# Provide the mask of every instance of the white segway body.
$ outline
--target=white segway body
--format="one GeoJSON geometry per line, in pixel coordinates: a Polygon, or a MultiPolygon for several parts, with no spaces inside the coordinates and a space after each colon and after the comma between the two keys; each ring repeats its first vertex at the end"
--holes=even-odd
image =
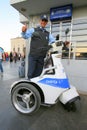
{"type": "Polygon", "coordinates": [[[75,87],[70,85],[68,78],[65,72],[61,62],[61,55],[57,53],[53,54],[51,54],[50,63],[49,65],[44,67],[42,74],[39,76],[31,79],[30,81],[25,79],[18,81],[12,84],[11,89],[11,100],[14,107],[20,112],[24,114],[31,114],[37,110],[38,110],[41,104],[48,105],[52,105],[58,102],[59,101],[64,105],[69,107],[69,103],[70,104],[79,98],[79,95],[75,87]]]}
{"type": "Polygon", "coordinates": [[[59,99],[63,104],[67,104],[66,103],[71,101],[73,99],[78,97],[79,95],[75,87],[70,85],[68,78],[69,77],[67,77],[61,62],[60,54],[52,54],[53,66],[49,68],[44,69],[42,73],[39,77],[31,79],[31,81],[37,84],[42,90],[45,96],[45,100],[44,103],[49,104],[55,104],[58,100],[59,99]],[[55,72],[50,72],[53,71],[55,72]],[[53,74],[50,74],[51,73],[53,74]]]}

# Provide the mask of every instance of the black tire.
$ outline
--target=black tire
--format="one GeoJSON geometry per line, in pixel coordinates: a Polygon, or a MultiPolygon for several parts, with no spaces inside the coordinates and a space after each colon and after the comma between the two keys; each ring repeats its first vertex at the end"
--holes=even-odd
{"type": "Polygon", "coordinates": [[[11,94],[11,100],[13,105],[16,110],[23,114],[28,114],[28,115],[33,113],[37,111],[40,107],[41,102],[41,98],[39,93],[37,89],[32,85],[28,83],[21,83],[17,85],[12,89],[11,94]]]}
{"type": "Polygon", "coordinates": [[[68,104],[68,108],[66,109],[69,111],[73,111],[74,113],[77,109],[76,110],[76,106],[75,102],[72,102],[68,104]]]}

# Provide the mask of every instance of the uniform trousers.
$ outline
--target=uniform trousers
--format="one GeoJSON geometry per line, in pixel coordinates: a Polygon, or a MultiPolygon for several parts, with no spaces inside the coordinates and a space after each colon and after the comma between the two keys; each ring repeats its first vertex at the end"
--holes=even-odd
{"type": "Polygon", "coordinates": [[[45,56],[37,56],[33,55],[35,56],[29,55],[28,58],[28,79],[34,78],[35,77],[40,76],[41,73],[43,69],[44,64],[44,60],[45,56]]]}

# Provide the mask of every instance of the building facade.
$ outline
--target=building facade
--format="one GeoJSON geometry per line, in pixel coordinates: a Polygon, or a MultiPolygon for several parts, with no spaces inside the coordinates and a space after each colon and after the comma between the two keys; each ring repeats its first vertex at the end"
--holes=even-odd
{"type": "Polygon", "coordinates": [[[15,37],[17,38],[12,38],[11,41],[11,51],[14,52],[20,53],[22,57],[23,56],[26,55],[26,42],[23,38],[19,37],[15,37]]]}

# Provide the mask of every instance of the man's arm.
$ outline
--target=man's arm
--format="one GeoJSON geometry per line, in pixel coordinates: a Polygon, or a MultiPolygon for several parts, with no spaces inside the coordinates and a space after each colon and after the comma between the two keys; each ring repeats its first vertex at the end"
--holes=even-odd
{"type": "Polygon", "coordinates": [[[55,38],[51,35],[53,34],[49,34],[49,43],[51,44],[55,42],[55,38]]]}
{"type": "Polygon", "coordinates": [[[34,31],[34,28],[29,29],[28,30],[26,26],[23,26],[22,29],[22,33],[21,34],[24,39],[27,39],[31,37],[34,31]]]}

